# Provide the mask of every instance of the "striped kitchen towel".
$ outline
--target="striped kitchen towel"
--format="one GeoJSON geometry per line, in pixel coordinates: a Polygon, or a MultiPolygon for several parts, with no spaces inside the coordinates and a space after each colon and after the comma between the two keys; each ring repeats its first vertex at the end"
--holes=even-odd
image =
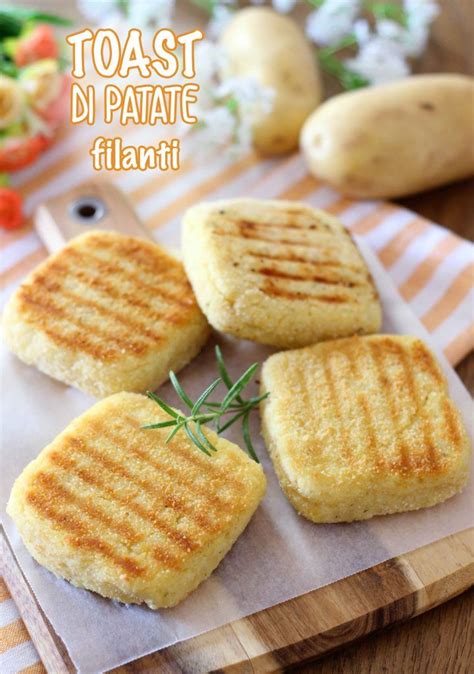
{"type": "Polygon", "coordinates": [[[40,660],[39,656],[21,619],[15,604],[3,580],[0,577],[0,671],[4,674],[46,674],[46,670],[40,660]]]}
{"type": "MultiPolygon", "coordinates": [[[[301,156],[296,155],[283,159],[262,159],[252,153],[230,164],[224,156],[207,162],[193,161],[185,155],[179,171],[163,173],[148,171],[98,173],[93,170],[89,153],[91,129],[76,127],[62,130],[54,146],[33,166],[15,175],[14,184],[25,197],[25,211],[29,216],[40,202],[90,178],[111,180],[127,194],[139,213],[158,241],[164,228],[176,230],[176,243],[179,239],[179,223],[184,210],[199,200],[245,196],[301,200],[337,215],[353,234],[361,235],[375,251],[407,301],[451,362],[455,364],[474,347],[474,246],[447,230],[399,206],[379,201],[355,201],[344,197],[308,174],[301,156]]],[[[46,256],[46,251],[30,224],[16,232],[0,232],[2,293],[0,299],[2,305],[25,274],[46,256]]],[[[150,129],[127,130],[121,132],[128,144],[150,143],[150,129]]]]}

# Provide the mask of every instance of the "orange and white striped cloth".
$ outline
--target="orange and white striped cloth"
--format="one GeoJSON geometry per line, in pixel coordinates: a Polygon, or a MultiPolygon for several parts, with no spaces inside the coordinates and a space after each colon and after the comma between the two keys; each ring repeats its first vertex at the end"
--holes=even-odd
{"type": "MultiPolygon", "coordinates": [[[[52,148],[32,167],[16,175],[13,182],[25,198],[26,213],[30,215],[40,202],[93,177],[111,180],[127,194],[140,216],[159,241],[164,230],[178,244],[180,219],[185,209],[198,201],[245,196],[302,200],[339,216],[352,233],[362,236],[376,252],[406,300],[453,365],[474,347],[474,246],[445,229],[399,206],[378,201],[357,202],[346,198],[309,175],[299,154],[283,159],[260,159],[253,153],[231,164],[223,157],[204,164],[185,158],[179,171],[166,173],[134,171],[99,175],[93,171],[89,154],[90,129],[76,128],[63,131],[52,148]]],[[[34,674],[45,671],[4,585],[0,585],[0,671],[4,674],[20,672],[34,674]]],[[[2,306],[25,274],[46,257],[46,250],[29,224],[19,232],[0,232],[1,261],[0,270],[2,286],[0,300],[2,306]]],[[[150,143],[150,130],[127,132],[126,143],[150,143]]]]}
{"type": "MultiPolygon", "coordinates": [[[[399,206],[378,201],[355,201],[346,198],[308,175],[300,154],[284,159],[260,159],[253,153],[229,165],[224,157],[203,164],[184,158],[179,171],[166,173],[137,171],[102,174],[94,172],[88,152],[90,144],[90,128],[64,129],[55,145],[32,167],[14,176],[14,184],[24,196],[26,213],[30,214],[41,201],[93,177],[111,180],[128,195],[143,220],[160,241],[160,230],[171,228],[176,232],[175,241],[179,242],[179,221],[185,209],[200,200],[245,196],[302,200],[338,215],[351,232],[362,236],[376,252],[401,292],[451,362],[455,364],[474,347],[474,246],[447,230],[399,206]]],[[[25,274],[46,256],[46,250],[30,225],[19,231],[0,233],[1,258],[0,269],[2,287],[0,301],[1,306],[25,274]]],[[[126,143],[150,143],[150,129],[126,131],[126,143]]]]}
{"type": "Polygon", "coordinates": [[[0,577],[0,673],[5,674],[46,674],[46,670],[40,660],[39,656],[21,619],[16,606],[3,580],[0,577]]]}

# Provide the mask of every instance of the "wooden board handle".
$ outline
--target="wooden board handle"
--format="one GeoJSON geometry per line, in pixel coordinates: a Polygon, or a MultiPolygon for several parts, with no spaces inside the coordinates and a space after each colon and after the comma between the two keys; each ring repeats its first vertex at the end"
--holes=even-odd
{"type": "Polygon", "coordinates": [[[132,206],[120,189],[109,183],[89,181],[75,187],[59,196],[47,200],[37,208],[34,217],[34,225],[37,232],[50,253],[55,252],[64,246],[67,241],[89,230],[100,229],[117,231],[125,234],[142,238],[152,239],[151,235],[139,219],[132,206]]]}

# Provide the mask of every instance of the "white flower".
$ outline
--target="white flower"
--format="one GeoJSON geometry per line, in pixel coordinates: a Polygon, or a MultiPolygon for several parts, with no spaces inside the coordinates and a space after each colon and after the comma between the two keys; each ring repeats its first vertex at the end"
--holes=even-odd
{"type": "Polygon", "coordinates": [[[236,77],[224,79],[215,90],[216,97],[221,99],[228,100],[232,99],[235,103],[237,108],[236,112],[242,122],[249,124],[253,124],[257,122],[271,111],[275,94],[274,90],[261,86],[253,77],[236,77]]]}
{"type": "Polygon", "coordinates": [[[409,75],[410,70],[404,56],[403,50],[395,42],[376,36],[361,46],[358,54],[354,58],[346,59],[345,64],[349,69],[367,79],[371,84],[376,85],[395,80],[409,75]]]}
{"type": "Polygon", "coordinates": [[[308,15],[306,26],[306,33],[311,40],[322,45],[333,45],[339,42],[352,31],[354,22],[360,10],[361,4],[360,0],[325,0],[319,8],[308,15]]]}
{"type": "Polygon", "coordinates": [[[404,5],[407,18],[406,41],[406,51],[407,55],[415,57],[419,56],[423,53],[429,38],[429,31],[430,25],[438,15],[440,10],[436,2],[432,0],[405,0],[404,5]]]}
{"type": "Polygon", "coordinates": [[[131,27],[135,27],[144,30],[156,30],[162,27],[170,27],[175,5],[174,0],[129,0],[128,5],[127,22],[131,27]]]}
{"type": "Polygon", "coordinates": [[[284,13],[289,13],[293,9],[296,4],[297,0],[272,0],[272,4],[274,8],[277,12],[284,13]]]}
{"type": "Polygon", "coordinates": [[[225,106],[219,106],[199,113],[199,123],[192,127],[188,137],[188,151],[195,161],[199,161],[204,160],[216,153],[219,148],[225,148],[233,143],[235,136],[235,118],[231,111],[225,106]]]}
{"type": "Polygon", "coordinates": [[[218,38],[223,32],[234,15],[235,10],[226,4],[219,4],[214,8],[212,16],[207,28],[206,34],[210,37],[214,39],[218,38]]]}
{"type": "Polygon", "coordinates": [[[353,33],[355,37],[358,44],[362,45],[369,41],[371,37],[371,33],[370,26],[367,20],[363,19],[359,19],[354,22],[353,28],[353,33]]]}
{"type": "Polygon", "coordinates": [[[77,0],[77,5],[79,10],[84,17],[93,24],[102,25],[106,24],[115,26],[117,24],[124,18],[119,2],[116,0],[77,0]]]}
{"type": "Polygon", "coordinates": [[[273,105],[274,91],[262,86],[252,77],[222,77],[226,63],[224,52],[220,46],[208,40],[203,40],[196,47],[196,79],[200,87],[197,103],[193,110],[199,122],[191,129],[189,136],[192,142],[192,156],[207,157],[218,152],[233,158],[240,156],[250,149],[252,142],[252,129],[254,124],[271,111],[273,105]]]}

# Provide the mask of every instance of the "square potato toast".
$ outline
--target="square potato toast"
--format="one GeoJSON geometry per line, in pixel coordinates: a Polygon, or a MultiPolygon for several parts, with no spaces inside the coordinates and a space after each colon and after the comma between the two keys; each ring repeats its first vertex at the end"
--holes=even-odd
{"type": "Polygon", "coordinates": [[[262,372],[262,392],[271,392],[261,407],[263,434],[283,491],[298,512],[314,522],[348,522],[385,514],[419,509],[440,503],[462,489],[468,478],[470,443],[459,412],[449,397],[446,381],[434,357],[424,343],[415,337],[405,336],[377,335],[342,339],[272,355],[265,362],[262,372]]]}
{"type": "Polygon", "coordinates": [[[182,242],[184,265],[200,306],[213,327],[234,336],[282,348],[302,347],[322,340],[376,332],[381,325],[381,310],[377,293],[367,267],[349,234],[337,219],[326,213],[298,202],[238,199],[198,205],[188,210],[184,217],[182,242]]]}
{"type": "Polygon", "coordinates": [[[154,243],[108,231],[92,231],[76,238],[36,268],[19,287],[7,304],[3,318],[3,334],[8,347],[22,360],[54,378],[78,388],[97,397],[102,397],[124,390],[140,392],[158,387],[167,377],[170,369],[179,370],[197,354],[209,336],[209,326],[198,306],[181,263],[154,243]]]}
{"type": "Polygon", "coordinates": [[[152,608],[169,607],[178,603],[210,575],[247,525],[265,492],[266,481],[261,466],[252,460],[237,446],[204,428],[204,432],[218,450],[209,457],[198,450],[181,429],[167,445],[164,441],[170,429],[146,430],[140,426],[170,419],[157,405],[144,396],[132,393],[119,393],[102,400],[73,422],[27,466],[14,484],[7,509],[32,556],[47,569],[75,585],[127,603],[145,603],[152,608]]]}

